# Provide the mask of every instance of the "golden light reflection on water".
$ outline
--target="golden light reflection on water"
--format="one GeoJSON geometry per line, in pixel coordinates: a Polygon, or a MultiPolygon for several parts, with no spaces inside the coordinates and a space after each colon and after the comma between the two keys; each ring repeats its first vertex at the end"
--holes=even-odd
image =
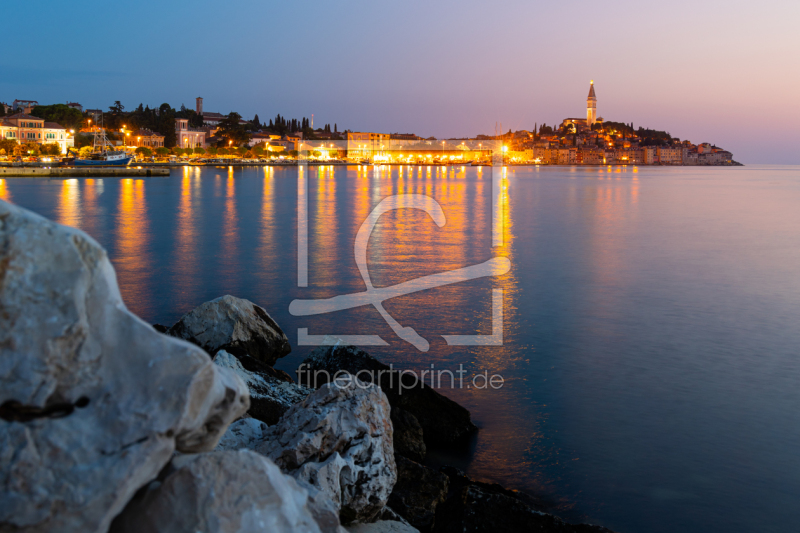
{"type": "MultiPolygon", "coordinates": [[[[507,168],[502,171],[495,206],[487,196],[491,191],[491,172],[476,172],[475,179],[467,180],[466,168],[456,167],[376,168],[370,183],[364,171],[356,173],[372,191],[370,208],[383,198],[395,194],[424,194],[434,197],[442,207],[447,219],[445,226],[439,228],[423,211],[403,209],[388,213],[381,218],[370,242],[369,263],[374,286],[386,286],[426,275],[460,268],[477,262],[476,258],[508,257],[514,266],[514,228],[509,195],[512,185],[507,168]],[[500,245],[492,247],[492,228],[502,236],[500,245]],[[492,220],[492,206],[499,215],[492,220]]],[[[518,309],[514,302],[519,289],[513,265],[512,271],[477,288],[474,284],[464,283],[425,291],[383,302],[386,309],[402,324],[414,327],[431,342],[431,351],[421,354],[397,341],[390,332],[382,335],[391,343],[395,355],[399,350],[409,355],[404,359],[405,366],[421,370],[433,363],[438,368],[451,368],[457,362],[514,380],[516,368],[527,354],[495,347],[462,347],[446,346],[439,334],[491,334],[493,325],[491,288],[502,288],[504,292],[504,334],[512,343],[519,327],[518,309]]],[[[492,471],[517,472],[529,468],[523,454],[538,437],[533,426],[525,426],[513,412],[492,413],[491,446],[497,453],[481,454],[479,469],[486,475],[492,471]]],[[[469,406],[488,403],[498,405],[513,403],[512,389],[490,391],[474,389],[442,391],[469,406]]],[[[369,212],[362,198],[353,214],[353,225],[358,226],[369,212]]]]}
{"type": "Polygon", "coordinates": [[[76,227],[81,227],[83,209],[81,205],[81,199],[80,184],[79,179],[62,179],[58,205],[56,222],[67,226],[76,227]]]}
{"type": "Polygon", "coordinates": [[[180,309],[188,309],[195,303],[194,298],[195,281],[200,263],[198,255],[199,239],[199,230],[195,212],[195,205],[201,202],[200,168],[183,167],[183,174],[181,179],[175,230],[175,238],[173,268],[176,273],[175,279],[176,295],[177,299],[176,304],[180,309]]]}
{"type": "Polygon", "coordinates": [[[6,184],[6,179],[0,179],[0,199],[10,202],[12,201],[12,196],[6,184]]]}
{"type": "Polygon", "coordinates": [[[338,213],[341,207],[337,201],[337,183],[334,177],[334,168],[329,166],[320,166],[315,169],[309,168],[309,177],[316,180],[314,220],[310,243],[310,262],[318,273],[316,287],[329,287],[336,286],[340,281],[330,274],[335,272],[341,257],[348,250],[340,250],[337,239],[339,230],[338,213]]]}
{"type": "Polygon", "coordinates": [[[272,261],[276,256],[278,251],[275,245],[275,239],[278,229],[275,214],[275,168],[266,165],[263,169],[262,187],[261,214],[260,224],[261,226],[261,234],[259,239],[258,256],[261,262],[261,267],[258,275],[264,276],[273,271],[273,266],[272,261]]]}
{"type": "Polygon", "coordinates": [[[152,292],[149,281],[152,274],[152,263],[148,248],[150,236],[150,221],[147,211],[145,181],[140,179],[120,179],[119,208],[116,223],[116,250],[114,264],[122,293],[129,299],[133,299],[136,306],[143,309],[149,309],[155,296],[152,292]]]}
{"type": "Polygon", "coordinates": [[[239,220],[237,207],[236,188],[236,181],[234,177],[234,169],[231,165],[228,169],[228,173],[225,183],[225,196],[222,221],[221,256],[221,274],[223,278],[229,280],[233,283],[237,267],[239,263],[238,255],[240,235],[238,230],[239,220]]]}

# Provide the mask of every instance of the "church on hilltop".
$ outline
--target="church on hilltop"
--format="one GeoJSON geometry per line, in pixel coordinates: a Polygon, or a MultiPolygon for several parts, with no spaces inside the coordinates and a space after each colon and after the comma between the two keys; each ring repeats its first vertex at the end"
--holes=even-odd
{"type": "Polygon", "coordinates": [[[573,130],[573,132],[577,133],[582,131],[591,130],[594,124],[603,122],[603,117],[597,117],[597,100],[593,80],[590,83],[590,88],[587,100],[587,107],[586,118],[567,118],[562,121],[560,127],[565,127],[573,130]]]}

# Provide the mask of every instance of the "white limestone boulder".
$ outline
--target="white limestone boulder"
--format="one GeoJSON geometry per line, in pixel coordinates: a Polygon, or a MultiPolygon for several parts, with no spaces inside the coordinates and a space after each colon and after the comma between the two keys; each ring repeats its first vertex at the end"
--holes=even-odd
{"type": "Polygon", "coordinates": [[[246,354],[268,365],[274,365],[278,359],[290,353],[291,349],[288,339],[281,329],[265,310],[252,302],[247,300],[226,295],[204,303],[185,315],[168,330],[167,334],[187,340],[201,347],[213,356],[220,350],[225,350],[236,355],[246,354]]]}
{"type": "Polygon", "coordinates": [[[253,450],[265,440],[268,428],[267,424],[255,418],[248,417],[236,421],[230,425],[215,449],[215,451],[235,451],[243,449],[253,450]]]}
{"type": "Polygon", "coordinates": [[[392,428],[389,405],[386,397],[377,386],[359,381],[347,374],[346,377],[321,387],[300,403],[293,406],[276,425],[268,428],[263,442],[255,450],[271,458],[285,472],[318,489],[329,497],[339,510],[342,523],[372,520],[385,505],[396,481],[396,471],[392,443],[392,428]]]}
{"type": "Polygon", "coordinates": [[[315,503],[306,490],[292,478],[283,474],[277,466],[265,457],[249,450],[241,450],[179,456],[163,471],[159,478],[137,494],[112,524],[109,533],[194,533],[198,532],[231,533],[293,533],[297,532],[318,533],[335,533],[341,531],[336,514],[323,508],[320,523],[315,515],[315,503]]]}
{"type": "Polygon", "coordinates": [[[264,371],[256,370],[258,366],[266,366],[250,359],[255,365],[252,370],[245,369],[240,359],[224,350],[219,350],[214,357],[214,363],[233,372],[243,380],[249,390],[250,398],[250,407],[248,414],[252,417],[272,425],[278,422],[280,418],[290,407],[306,398],[313,390],[284,379],[280,379],[268,372],[272,368],[266,367],[264,371]]]}
{"type": "Polygon", "coordinates": [[[105,532],[114,516],[120,512],[135,492],[158,474],[175,451],[192,452],[212,450],[231,422],[248,410],[249,402],[246,386],[235,374],[214,364],[202,350],[188,343],[161,334],[127,310],[121,299],[114,272],[104,250],[83,232],[56,224],[16,206],[0,201],[0,531],[50,532],[105,532]]]}
{"type": "Polygon", "coordinates": [[[419,530],[405,523],[397,521],[385,521],[381,520],[376,522],[363,524],[364,523],[355,524],[346,528],[348,533],[419,533],[419,530]]]}

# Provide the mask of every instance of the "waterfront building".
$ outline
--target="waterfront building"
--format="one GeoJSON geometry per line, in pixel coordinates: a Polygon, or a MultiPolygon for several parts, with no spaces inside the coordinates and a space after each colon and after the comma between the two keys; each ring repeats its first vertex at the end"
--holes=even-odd
{"type": "Polygon", "coordinates": [[[644,159],[644,164],[649,165],[656,164],[658,161],[658,152],[657,147],[653,146],[647,146],[643,147],[644,159]]]}
{"type": "Polygon", "coordinates": [[[54,143],[59,145],[62,153],[66,153],[68,147],[74,146],[74,137],[62,126],[53,122],[46,122],[40,118],[23,113],[19,113],[6,117],[0,118],[0,137],[16,141],[21,144],[31,143],[40,144],[50,144],[54,143]]]}
{"type": "Polygon", "coordinates": [[[273,151],[290,150],[294,150],[297,142],[299,142],[299,138],[294,138],[292,141],[287,138],[282,138],[280,135],[268,133],[259,132],[253,134],[251,139],[248,144],[251,147],[264,143],[264,148],[273,151]]]}
{"type": "Polygon", "coordinates": [[[202,129],[192,128],[188,126],[188,119],[179,118],[175,120],[177,139],[177,146],[181,148],[206,148],[206,131],[202,129]]]}
{"type": "Polygon", "coordinates": [[[555,164],[564,165],[574,165],[578,164],[578,149],[575,147],[564,147],[556,150],[556,159],[554,162],[555,164]]]}
{"type": "Polygon", "coordinates": [[[709,152],[704,152],[698,155],[698,165],[721,165],[732,164],[732,153],[728,151],[717,148],[715,151],[709,152]]]}
{"type": "Polygon", "coordinates": [[[683,164],[684,158],[684,153],[687,151],[684,147],[680,146],[678,147],[658,147],[657,152],[658,162],[663,165],[679,165],[683,164]]]}
{"type": "Polygon", "coordinates": [[[592,165],[599,165],[605,163],[605,157],[604,150],[596,146],[586,145],[588,146],[581,147],[577,152],[577,164],[592,165]]]}
{"type": "Polygon", "coordinates": [[[164,135],[161,134],[148,129],[139,129],[131,133],[129,144],[136,147],[144,147],[152,149],[162,147],[164,146],[164,135]]]}
{"type": "Polygon", "coordinates": [[[74,136],[58,123],[52,122],[44,122],[43,129],[43,139],[42,144],[50,144],[54,143],[59,145],[60,150],[62,154],[66,154],[69,148],[74,147],[74,136]]]}
{"type": "Polygon", "coordinates": [[[711,144],[709,143],[701,143],[697,145],[697,150],[698,154],[708,153],[712,152],[713,148],[711,144]]]}
{"type": "Polygon", "coordinates": [[[2,119],[5,132],[4,138],[14,139],[21,143],[41,143],[44,125],[43,119],[20,112],[2,119]]]}
{"type": "Polygon", "coordinates": [[[295,137],[284,136],[283,138],[275,139],[270,140],[269,145],[275,147],[282,146],[285,151],[289,151],[298,150],[298,147],[302,141],[299,138],[295,137]]]}

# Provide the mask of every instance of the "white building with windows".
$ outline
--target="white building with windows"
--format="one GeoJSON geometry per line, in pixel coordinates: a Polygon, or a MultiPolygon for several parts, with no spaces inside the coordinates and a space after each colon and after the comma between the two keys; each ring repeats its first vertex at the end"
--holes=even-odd
{"type": "Polygon", "coordinates": [[[74,147],[74,135],[59,124],[54,122],[44,122],[43,129],[43,140],[42,144],[50,144],[55,143],[59,145],[62,154],[66,154],[69,148],[74,147]]]}
{"type": "Polygon", "coordinates": [[[188,119],[178,118],[176,121],[177,147],[184,148],[206,148],[206,131],[202,129],[191,128],[188,123],[188,119]]]}

